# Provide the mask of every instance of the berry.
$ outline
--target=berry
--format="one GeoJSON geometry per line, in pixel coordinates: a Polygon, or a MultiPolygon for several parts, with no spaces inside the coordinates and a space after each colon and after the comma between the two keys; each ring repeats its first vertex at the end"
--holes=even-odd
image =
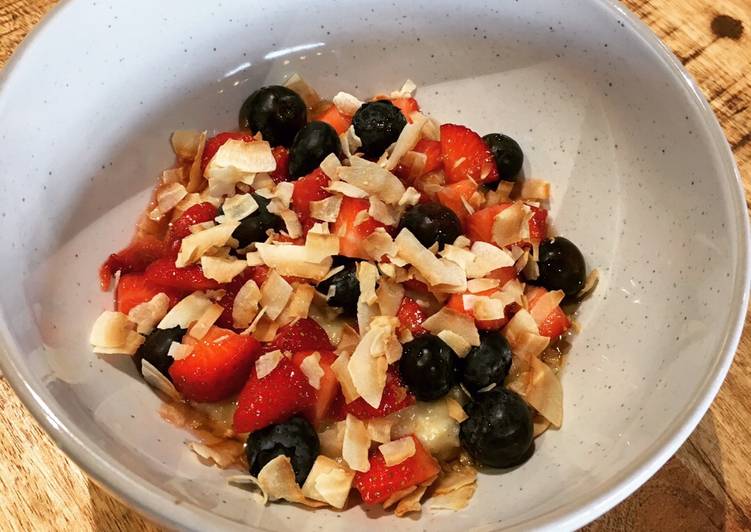
{"type": "MultiPolygon", "coordinates": [[[[473,241],[481,241],[493,243],[492,229],[495,216],[502,211],[512,205],[511,203],[502,203],[479,210],[467,217],[466,224],[466,235],[473,241]]],[[[529,226],[530,240],[539,240],[545,237],[547,230],[547,210],[532,206],[533,215],[529,222],[529,226]]]]}
{"type": "Polygon", "coordinates": [[[108,290],[112,278],[118,271],[122,274],[143,272],[149,264],[162,256],[164,252],[164,246],[162,242],[154,237],[150,236],[145,236],[135,240],[125,248],[115,253],[111,254],[108,258],[101,266],[99,272],[101,290],[108,290]]]}
{"type": "Polygon", "coordinates": [[[274,85],[260,88],[254,92],[246,99],[241,108],[239,118],[240,127],[250,129],[253,133],[261,132],[264,140],[269,142],[273,146],[281,145],[289,147],[298,131],[305,125],[307,118],[307,108],[301,97],[293,91],[283,86],[274,85]]]}
{"type": "Polygon", "coordinates": [[[352,119],[356,135],[362,140],[361,150],[367,156],[373,158],[379,157],[389,146],[397,140],[402,130],[407,125],[407,120],[398,107],[386,99],[362,104],[352,119]]]}
{"type": "Polygon", "coordinates": [[[394,370],[393,366],[388,369],[386,382],[380,404],[378,408],[373,407],[360,397],[347,404],[342,394],[338,394],[331,409],[333,420],[344,420],[348,413],[362,420],[381,418],[403,409],[415,403],[415,398],[404,386],[398,372],[394,370]]]}
{"type": "Polygon", "coordinates": [[[452,244],[462,233],[461,221],[452,210],[438,203],[432,202],[418,204],[407,209],[401,217],[397,231],[407,229],[427,248],[437,242],[440,248],[445,244],[452,244]]]}
{"type": "Polygon", "coordinates": [[[496,332],[480,335],[480,345],[472,347],[465,358],[461,360],[461,382],[469,392],[474,393],[493,384],[502,385],[510,369],[512,360],[512,352],[506,339],[500,334],[496,332]]]}
{"type": "Polygon", "coordinates": [[[519,177],[518,175],[522,167],[524,157],[520,146],[515,140],[508,136],[496,133],[492,133],[482,137],[482,139],[490,150],[494,158],[500,179],[507,181],[517,181],[519,177]]]}
{"type": "Polygon", "coordinates": [[[362,247],[362,241],[380,227],[386,227],[384,224],[367,215],[362,221],[358,220],[359,213],[369,209],[370,202],[366,199],[343,197],[337,219],[330,233],[339,235],[340,245],[340,255],[353,258],[369,258],[362,247]]]}
{"type": "Polygon", "coordinates": [[[460,426],[460,440],[465,450],[478,462],[488,467],[506,468],[518,465],[526,460],[533,453],[533,424],[531,411],[522,398],[513,391],[498,388],[479,395],[464,408],[469,417],[460,426]]]}
{"type": "Polygon", "coordinates": [[[214,156],[221,146],[229,140],[241,140],[245,142],[252,142],[255,140],[252,135],[241,132],[224,132],[218,134],[213,137],[209,138],[206,142],[202,156],[201,163],[201,167],[202,171],[206,169],[207,165],[214,156]]]}
{"type": "Polygon", "coordinates": [[[329,306],[342,309],[343,313],[351,316],[355,316],[357,312],[357,304],[360,294],[360,286],[356,275],[357,263],[351,263],[344,266],[344,269],[322,281],[317,285],[316,289],[322,294],[327,295],[333,290],[327,301],[329,306]]]}
{"type": "Polygon", "coordinates": [[[142,373],[142,359],[147,361],[170,380],[172,379],[169,373],[169,369],[173,362],[173,358],[167,354],[172,342],[180,342],[187,331],[178,326],[168,329],[154,329],[146,338],[144,342],[138,349],[133,358],[138,371],[142,373]]]}
{"type": "Polygon", "coordinates": [[[338,380],[331,366],[337,359],[337,355],[332,351],[326,351],[316,349],[296,352],[292,358],[293,363],[299,367],[307,357],[317,352],[320,357],[319,364],[324,373],[320,381],[318,389],[315,390],[315,404],[303,412],[306,418],[316,427],[320,427],[323,423],[330,416],[332,404],[336,398],[340,388],[338,380]]]}
{"type": "Polygon", "coordinates": [[[537,279],[528,281],[532,284],[542,286],[549,290],[562,290],[568,296],[574,296],[580,291],[584,284],[586,276],[586,265],[581,251],[568,239],[561,237],[554,237],[541,242],[539,249],[538,265],[539,275],[537,279]]]}
{"type": "Polygon", "coordinates": [[[165,288],[151,282],[146,279],[144,274],[121,274],[115,293],[116,310],[126,314],[134,307],[142,303],[147,302],[160,293],[165,293],[169,299],[169,308],[173,306],[183,297],[184,293],[180,290],[165,288]]]}
{"type": "Polygon", "coordinates": [[[264,242],[268,237],[267,231],[272,230],[278,231],[284,228],[284,223],[281,217],[268,211],[268,205],[270,200],[252,192],[252,195],[258,205],[258,209],[241,220],[239,225],[234,231],[231,236],[239,241],[239,248],[243,248],[254,242],[264,242]]]}
{"type": "Polygon", "coordinates": [[[147,280],[162,287],[173,288],[189,291],[206,290],[219,288],[220,284],[216,281],[205,277],[199,264],[190,265],[183,268],[178,268],[173,258],[163,258],[152,262],[145,270],[144,275],[147,280]]]}
{"type": "Polygon", "coordinates": [[[402,357],[399,361],[400,374],[409,391],[420,401],[430,401],[443,397],[457,381],[456,368],[458,358],[452,349],[438,337],[431,334],[424,334],[403,345],[402,357]]]}
{"type": "Polygon", "coordinates": [[[190,227],[196,224],[212,221],[217,216],[218,212],[217,208],[210,203],[206,202],[191,206],[178,218],[170,224],[165,240],[167,244],[168,248],[179,251],[180,244],[181,240],[191,234],[190,227]]]}
{"type": "Polygon", "coordinates": [[[289,153],[289,170],[291,179],[295,179],[310,173],[317,168],[328,155],[334,153],[338,158],[341,154],[341,144],[338,136],[333,127],[324,122],[314,121],[304,126],[295,137],[289,153]]]}
{"type": "Polygon", "coordinates": [[[425,310],[413,299],[405,296],[401,302],[397,312],[397,317],[400,323],[400,327],[408,329],[415,336],[423,334],[427,331],[421,325],[427,317],[425,310]]]}
{"type": "Polygon", "coordinates": [[[466,205],[472,206],[472,196],[478,191],[478,186],[474,181],[467,179],[442,187],[436,194],[437,201],[454,212],[459,220],[463,222],[467,218],[470,213],[466,205]]]}
{"type": "Polygon", "coordinates": [[[250,336],[242,336],[229,330],[213,326],[200,341],[193,345],[193,350],[188,356],[173,363],[169,371],[176,388],[186,399],[202,402],[211,402],[223,400],[238,392],[244,385],[260,350],[260,344],[250,336]]]}
{"type": "Polygon", "coordinates": [[[310,215],[310,203],[314,201],[320,201],[332,195],[324,189],[330,184],[330,180],[320,168],[316,169],[294,182],[291,203],[292,208],[298,216],[303,226],[309,225],[310,227],[315,222],[310,215]]]}
{"type": "MultiPolygon", "coordinates": [[[[506,318],[491,320],[477,320],[472,309],[465,307],[463,296],[466,294],[452,294],[446,304],[447,307],[459,313],[472,317],[475,321],[478,328],[485,331],[501,329],[507,322],[506,318]]],[[[494,288],[484,291],[472,295],[481,296],[491,296],[499,290],[494,288]]]]}
{"type": "MultiPolygon", "coordinates": [[[[538,327],[541,335],[555,338],[561,335],[569,329],[571,325],[571,321],[561,308],[558,306],[553,309],[538,327]]],[[[530,311],[534,309],[541,297],[549,291],[542,287],[530,287],[526,294],[530,311]]]]}
{"type": "Polygon", "coordinates": [[[289,150],[283,146],[275,146],[272,150],[272,154],[276,162],[276,169],[268,175],[276,183],[278,183],[289,180],[289,150]]]}
{"type": "Polygon", "coordinates": [[[493,183],[499,179],[495,161],[491,152],[478,134],[463,126],[451,124],[445,124],[440,127],[441,142],[444,170],[447,182],[452,183],[470,179],[478,183],[493,183]]]}
{"type": "MultiPolygon", "coordinates": [[[[248,280],[254,279],[255,273],[255,268],[249,267],[235,277],[228,283],[221,287],[226,292],[218,302],[224,309],[223,313],[219,317],[216,322],[217,326],[230,329],[234,328],[234,320],[232,316],[235,298],[240,290],[248,280]]],[[[259,287],[262,283],[257,283],[259,287]]]]}
{"type": "Polygon", "coordinates": [[[273,341],[271,342],[270,347],[284,351],[298,352],[299,351],[332,351],[333,347],[330,342],[329,338],[325,331],[317,322],[310,318],[304,318],[296,321],[279,329],[273,341]]]}
{"type": "Polygon", "coordinates": [[[270,461],[279,456],[286,456],[290,459],[298,486],[303,485],[320,451],[320,444],[314,428],[303,417],[295,416],[286,421],[266,427],[250,434],[248,437],[245,450],[248,461],[250,474],[257,477],[263,467],[270,461]]]}

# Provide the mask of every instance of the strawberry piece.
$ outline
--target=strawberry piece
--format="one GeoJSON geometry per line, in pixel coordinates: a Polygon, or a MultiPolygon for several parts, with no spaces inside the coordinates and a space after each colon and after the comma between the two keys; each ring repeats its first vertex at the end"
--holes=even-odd
{"type": "Polygon", "coordinates": [[[365,503],[372,504],[382,503],[390,496],[399,491],[426,481],[438,474],[440,470],[438,463],[422,445],[418,439],[413,435],[416,450],[414,455],[400,463],[392,466],[387,466],[381,452],[376,448],[371,450],[369,454],[370,469],[366,472],[356,472],[353,483],[365,503]]]}
{"type": "Polygon", "coordinates": [[[419,111],[420,109],[418,102],[413,98],[409,97],[410,98],[394,98],[390,99],[391,103],[398,107],[407,119],[409,123],[412,123],[412,119],[410,117],[411,113],[415,111],[419,111]]]}
{"type": "Polygon", "coordinates": [[[400,328],[405,328],[411,331],[414,336],[423,334],[427,331],[421,325],[427,317],[425,310],[413,299],[405,296],[401,302],[397,312],[397,317],[400,323],[400,328]]]}
{"type": "Polygon", "coordinates": [[[149,264],[163,255],[164,251],[164,244],[159,240],[152,236],[146,235],[135,240],[125,248],[115,253],[111,254],[108,258],[101,266],[99,272],[101,290],[108,290],[113,276],[118,272],[122,274],[143,272],[149,264]]]}
{"type": "Polygon", "coordinates": [[[362,241],[375,231],[378,227],[385,227],[387,226],[367,215],[362,222],[355,226],[359,213],[363,211],[367,214],[370,204],[367,199],[344,197],[341,204],[339,214],[332,230],[332,234],[340,235],[340,255],[355,258],[369,258],[362,248],[362,241]]]}
{"type": "Polygon", "coordinates": [[[304,411],[314,405],[316,401],[315,389],[310,386],[306,377],[292,361],[283,356],[278,364],[271,373],[260,379],[256,376],[255,368],[251,368],[251,375],[238,397],[238,405],[233,418],[233,426],[235,431],[239,433],[256,431],[271,424],[281,422],[296,413],[304,411]]]}
{"type": "Polygon", "coordinates": [[[283,146],[276,146],[272,149],[272,153],[276,162],[276,169],[272,172],[269,175],[276,184],[284,181],[288,181],[290,177],[289,172],[289,152],[287,148],[283,146]]]}
{"type": "Polygon", "coordinates": [[[465,202],[471,205],[470,199],[477,190],[478,186],[473,180],[464,180],[445,186],[439,190],[436,195],[438,202],[452,210],[463,223],[470,214],[465,206],[465,202]]]}
{"type": "MultiPolygon", "coordinates": [[[[478,240],[493,243],[492,234],[493,221],[496,215],[511,205],[511,203],[502,203],[477,211],[468,217],[466,223],[467,235],[473,242],[478,240]]],[[[547,210],[532,206],[533,215],[529,222],[530,240],[540,240],[544,238],[547,233],[547,210]]]]}
{"type": "Polygon", "coordinates": [[[464,126],[452,124],[445,124],[440,127],[441,147],[445,175],[448,183],[454,183],[467,179],[471,179],[478,183],[491,183],[499,180],[499,176],[494,157],[492,153],[478,134],[464,126]]]}
{"type": "MultiPolygon", "coordinates": [[[[558,306],[553,309],[538,327],[541,335],[555,338],[566,332],[571,327],[571,322],[569,318],[561,308],[558,306]]],[[[549,291],[542,287],[531,287],[527,293],[528,304],[530,311],[534,308],[541,297],[549,291]]]]}
{"type": "Polygon", "coordinates": [[[205,146],[201,161],[201,169],[203,171],[221,146],[229,140],[241,140],[245,142],[253,142],[254,140],[253,136],[248,133],[238,132],[222,132],[207,140],[205,146]]]}
{"type": "Polygon", "coordinates": [[[310,216],[310,202],[324,199],[332,195],[323,188],[329,186],[330,180],[320,168],[319,168],[295,181],[291,201],[292,208],[299,218],[305,230],[309,229],[313,221],[310,216]]]}
{"type": "Polygon", "coordinates": [[[238,392],[245,384],[259,352],[260,344],[250,336],[241,336],[229,330],[213,326],[200,341],[194,344],[192,353],[184,358],[173,362],[169,369],[169,373],[176,388],[186,399],[202,402],[211,402],[223,400],[238,392]]]}
{"type": "Polygon", "coordinates": [[[234,322],[232,315],[234,304],[234,300],[237,294],[247,281],[253,279],[257,272],[253,270],[257,267],[249,267],[235,277],[228,283],[222,286],[222,289],[225,290],[225,295],[217,302],[225,309],[217,320],[216,325],[226,328],[234,329],[234,322]]]}
{"type": "Polygon", "coordinates": [[[547,234],[547,221],[548,211],[545,209],[532,206],[533,215],[529,222],[530,239],[535,240],[541,240],[546,238],[547,234]]]}
{"type": "Polygon", "coordinates": [[[380,405],[377,409],[371,406],[361,398],[356,399],[347,405],[342,394],[338,394],[331,411],[333,419],[338,420],[344,419],[348,413],[362,420],[384,417],[414,404],[415,400],[414,396],[409,393],[395,369],[390,367],[387,374],[387,378],[380,405]]]}
{"type": "MultiPolygon", "coordinates": [[[[478,329],[485,330],[498,330],[504,326],[509,320],[506,318],[494,320],[478,320],[475,318],[473,310],[465,307],[463,299],[463,294],[453,294],[449,299],[446,304],[447,307],[457,312],[462,313],[475,319],[476,324],[478,329]]],[[[473,295],[484,296],[489,296],[499,291],[498,289],[495,288],[480,292],[473,295]]]]}
{"type": "Polygon", "coordinates": [[[352,121],[352,117],[342,114],[335,105],[331,104],[313,118],[314,121],[319,121],[324,122],[332,126],[338,134],[344,133],[350,126],[352,121]]]}
{"type": "Polygon", "coordinates": [[[295,353],[292,359],[293,363],[298,367],[302,364],[303,360],[312,354],[318,352],[320,356],[319,364],[324,373],[320,381],[319,387],[315,392],[315,404],[302,413],[316,427],[321,426],[328,416],[329,412],[339,390],[339,383],[337,378],[330,366],[336,361],[337,355],[332,351],[328,351],[306,350],[295,353]]]}
{"type": "Polygon", "coordinates": [[[200,264],[196,264],[181,268],[176,267],[174,259],[169,258],[164,258],[155,261],[148,266],[145,271],[145,275],[146,279],[160,286],[193,291],[219,288],[220,283],[204,276],[200,264]]]}
{"type": "Polygon", "coordinates": [[[325,330],[314,320],[310,318],[304,318],[296,321],[279,329],[275,338],[271,343],[271,347],[285,351],[290,351],[294,352],[303,351],[331,351],[334,349],[325,330]]]}
{"type": "Polygon", "coordinates": [[[160,293],[165,293],[170,300],[169,304],[170,308],[173,306],[185,295],[183,291],[158,285],[147,280],[144,274],[133,274],[123,274],[119,279],[115,293],[116,310],[126,314],[134,307],[142,303],[147,302],[160,293]]]}
{"type": "Polygon", "coordinates": [[[210,203],[204,202],[190,207],[178,218],[170,224],[165,240],[169,248],[179,250],[179,244],[181,240],[191,234],[190,227],[196,224],[212,221],[217,216],[218,212],[217,208],[210,203]]]}
{"type": "Polygon", "coordinates": [[[422,173],[425,174],[435,171],[441,168],[442,164],[442,158],[441,145],[440,141],[436,141],[427,139],[421,139],[413,149],[413,151],[426,154],[426,162],[422,173]]]}
{"type": "Polygon", "coordinates": [[[518,277],[516,270],[513,266],[508,266],[510,267],[505,267],[494,270],[487,275],[487,277],[500,280],[498,287],[501,288],[509,281],[518,277]]]}

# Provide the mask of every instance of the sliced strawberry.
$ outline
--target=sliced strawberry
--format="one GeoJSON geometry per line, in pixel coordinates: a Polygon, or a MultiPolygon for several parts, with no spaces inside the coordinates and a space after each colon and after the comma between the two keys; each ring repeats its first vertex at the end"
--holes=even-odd
{"type": "Polygon", "coordinates": [[[391,103],[400,109],[404,115],[407,119],[409,123],[412,123],[412,120],[410,116],[413,112],[421,110],[418,103],[414,98],[408,97],[410,98],[394,98],[390,99],[391,103]]]}
{"type": "Polygon", "coordinates": [[[108,290],[112,278],[118,271],[122,274],[143,272],[149,264],[163,255],[164,251],[164,244],[156,238],[151,236],[144,236],[133,241],[130,245],[116,253],[111,254],[108,258],[101,266],[99,272],[101,290],[108,290]]]}
{"type": "Polygon", "coordinates": [[[204,202],[190,207],[178,218],[170,224],[165,241],[168,247],[174,249],[176,244],[179,251],[179,241],[191,234],[190,227],[196,224],[212,221],[218,215],[218,209],[210,203],[204,202]]]}
{"type": "Polygon", "coordinates": [[[334,349],[325,330],[314,320],[310,318],[304,318],[296,321],[279,329],[275,338],[271,343],[271,347],[285,351],[297,352],[300,351],[330,351],[334,349]]]}
{"type": "Polygon", "coordinates": [[[546,238],[547,234],[547,221],[548,211],[545,209],[532,206],[533,215],[529,222],[530,236],[531,240],[541,240],[546,238]]]}
{"type": "Polygon", "coordinates": [[[253,136],[247,133],[239,132],[223,132],[207,140],[205,146],[201,161],[201,169],[204,170],[210,161],[222,145],[229,140],[241,140],[245,142],[254,142],[253,136]]]}
{"type": "Polygon", "coordinates": [[[427,317],[425,310],[413,299],[405,296],[402,300],[397,312],[397,317],[400,323],[400,327],[408,329],[414,335],[424,334],[426,331],[421,325],[427,317]]]}
{"type": "Polygon", "coordinates": [[[477,190],[479,186],[473,181],[468,179],[447,185],[438,191],[436,195],[438,202],[452,210],[463,223],[470,213],[465,205],[473,205],[470,200],[477,190]]]}
{"type": "Polygon", "coordinates": [[[380,222],[367,215],[370,203],[367,199],[344,197],[342,200],[338,217],[335,223],[332,233],[340,236],[340,255],[356,258],[369,258],[362,248],[362,241],[375,231],[378,227],[387,227],[380,222]],[[355,225],[358,220],[358,215],[363,211],[365,212],[364,221],[355,225]]]}
{"type": "Polygon", "coordinates": [[[211,402],[223,400],[238,392],[245,383],[259,352],[260,344],[252,337],[239,335],[229,330],[213,326],[200,341],[194,344],[192,353],[184,358],[173,362],[169,369],[170,375],[177,390],[187,399],[202,402],[211,402]]]}
{"type": "Polygon", "coordinates": [[[471,179],[478,183],[491,183],[497,181],[499,177],[494,157],[480,136],[473,131],[461,125],[443,124],[440,129],[441,141],[441,149],[443,156],[444,171],[448,183],[453,183],[467,179],[471,179]]]}
{"type": "Polygon", "coordinates": [[[423,153],[426,157],[424,165],[420,168],[415,168],[403,157],[393,172],[406,183],[411,184],[420,177],[430,172],[437,170],[442,166],[441,147],[440,142],[426,139],[421,139],[415,146],[412,151],[419,153],[423,153]]]}
{"type": "MultiPolygon", "coordinates": [[[[216,323],[218,326],[226,328],[234,328],[234,322],[232,315],[234,305],[234,301],[237,294],[247,281],[253,279],[254,281],[257,273],[254,269],[256,267],[249,267],[235,277],[229,283],[225,284],[221,287],[226,293],[218,302],[224,309],[223,313],[221,314],[216,323]]],[[[259,287],[264,283],[257,283],[259,287]]]]}
{"type": "Polygon", "coordinates": [[[289,180],[289,152],[287,148],[283,146],[276,146],[272,149],[272,153],[276,162],[276,169],[272,172],[269,175],[274,182],[278,183],[289,180]]]}
{"type": "MultiPolygon", "coordinates": [[[[566,332],[571,327],[571,321],[558,305],[543,321],[539,326],[540,335],[556,338],[566,332]]],[[[530,287],[527,293],[527,297],[529,309],[532,310],[542,296],[548,292],[544,287],[530,287]]]]}
{"type": "Polygon", "coordinates": [[[336,130],[337,134],[343,134],[350,126],[352,121],[352,117],[342,114],[335,105],[331,104],[313,118],[314,121],[319,121],[327,123],[333,127],[336,130]]]}
{"type": "Polygon", "coordinates": [[[174,260],[170,258],[165,258],[154,261],[146,268],[145,275],[146,279],[160,286],[193,291],[219,288],[220,284],[216,281],[205,277],[199,264],[195,264],[182,268],[177,267],[174,260]]]}
{"type": "Polygon", "coordinates": [[[295,181],[293,191],[291,202],[292,208],[298,216],[305,229],[309,229],[313,221],[310,217],[310,202],[324,199],[332,195],[323,188],[329,186],[330,180],[320,168],[319,168],[295,181]]]}
{"type": "Polygon", "coordinates": [[[440,472],[439,464],[423,446],[416,437],[412,436],[415,443],[415,454],[397,465],[387,466],[384,457],[378,448],[371,449],[369,456],[370,468],[367,472],[356,472],[353,483],[365,503],[372,504],[382,503],[396,492],[429,480],[440,472]]]}
{"type": "Polygon", "coordinates": [[[302,371],[286,357],[282,357],[278,364],[271,373],[260,379],[256,376],[255,368],[251,369],[251,375],[238,397],[238,403],[233,420],[234,430],[239,433],[256,431],[271,424],[281,422],[296,413],[302,412],[316,404],[316,397],[315,390],[311,387],[302,371]]]}
{"type": "Polygon", "coordinates": [[[172,288],[166,288],[151,282],[147,280],[145,274],[138,274],[132,273],[121,275],[115,293],[116,310],[126,314],[134,307],[142,303],[147,302],[160,293],[165,293],[170,300],[169,304],[170,308],[176,304],[185,294],[183,291],[172,288]]]}
{"type": "MultiPolygon", "coordinates": [[[[504,326],[509,320],[506,318],[495,320],[477,320],[471,308],[469,309],[465,307],[463,299],[463,294],[453,294],[449,299],[446,304],[447,307],[457,312],[462,313],[475,319],[476,321],[477,328],[483,330],[498,330],[504,326]]],[[[489,296],[499,291],[495,288],[474,294],[480,296],[489,296]]]]}
{"type": "MultiPolygon", "coordinates": [[[[511,205],[511,203],[503,203],[476,211],[476,212],[468,217],[466,225],[467,235],[473,242],[478,240],[493,243],[492,234],[493,221],[496,215],[511,205]]],[[[529,222],[530,240],[540,240],[546,237],[547,229],[547,210],[532,206],[531,208],[534,214],[529,222]]]]}
{"type": "Polygon", "coordinates": [[[319,387],[315,392],[316,401],[314,405],[306,410],[304,414],[315,427],[320,427],[328,417],[333,402],[339,390],[339,381],[330,366],[337,360],[337,355],[332,351],[305,350],[295,353],[292,359],[293,363],[298,367],[302,364],[303,360],[312,354],[318,352],[320,356],[319,364],[324,373],[320,381],[319,387]]]}
{"type": "Polygon", "coordinates": [[[356,399],[348,404],[345,403],[343,395],[339,393],[332,409],[332,415],[333,419],[340,420],[344,419],[348,413],[362,420],[384,417],[414,404],[415,398],[411,395],[403,384],[396,370],[391,366],[388,372],[381,402],[378,408],[374,408],[361,398],[356,399]]]}

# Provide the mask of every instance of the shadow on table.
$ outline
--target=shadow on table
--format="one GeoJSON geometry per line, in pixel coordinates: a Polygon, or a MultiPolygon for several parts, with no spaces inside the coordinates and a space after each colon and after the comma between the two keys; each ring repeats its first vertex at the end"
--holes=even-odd
{"type": "Polygon", "coordinates": [[[96,530],[104,532],[116,531],[127,532],[162,532],[163,529],[148,521],[134,510],[130,509],[99,486],[89,479],[88,484],[89,495],[91,500],[92,520],[96,530]]]}
{"type": "Polygon", "coordinates": [[[684,532],[698,531],[750,529],[751,525],[747,518],[739,513],[726,494],[723,473],[708,462],[708,458],[720,464],[720,448],[716,434],[714,414],[709,410],[689,439],[678,451],[648,482],[622,503],[583,530],[587,532],[680,530],[684,532]],[[711,451],[715,456],[705,458],[706,451],[711,451]]]}

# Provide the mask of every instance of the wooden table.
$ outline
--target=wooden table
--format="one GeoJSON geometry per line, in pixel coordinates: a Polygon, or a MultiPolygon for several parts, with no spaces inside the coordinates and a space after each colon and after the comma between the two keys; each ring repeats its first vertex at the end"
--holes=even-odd
{"type": "MultiPolygon", "coordinates": [[[[696,430],[680,450],[647,484],[609,513],[586,528],[591,531],[618,530],[751,530],[751,329],[747,315],[746,329],[729,375],[713,405],[696,430]]],[[[25,409],[4,379],[0,380],[0,530],[160,530],[97,487],[58,450],[25,409]]],[[[718,117],[733,148],[743,175],[747,198],[751,198],[751,0],[626,0],[626,4],[648,24],[676,54],[699,83],[718,117]]],[[[0,67],[26,34],[54,4],[57,0],[0,0],[0,67]]]]}

